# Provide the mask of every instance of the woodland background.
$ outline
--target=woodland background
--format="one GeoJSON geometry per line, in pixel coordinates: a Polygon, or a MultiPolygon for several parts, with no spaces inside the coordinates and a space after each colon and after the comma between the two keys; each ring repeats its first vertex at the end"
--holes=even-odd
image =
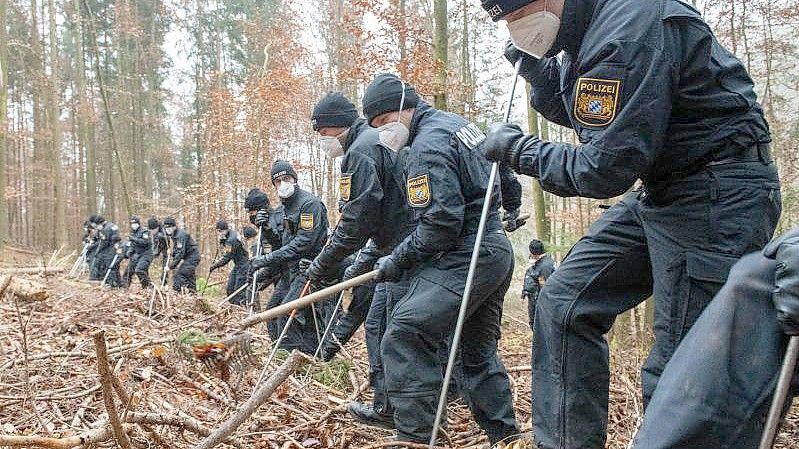
{"type": "MultiPolygon", "coordinates": [[[[438,107],[460,113],[482,126],[501,119],[511,84],[511,66],[501,57],[507,31],[491,22],[475,0],[0,0],[0,129],[0,243],[50,251],[63,245],[78,246],[85,217],[98,211],[127,230],[128,216],[175,215],[199,241],[206,257],[214,252],[213,223],[226,216],[239,227],[244,225],[243,196],[254,185],[264,188],[277,200],[267,174],[274,158],[289,158],[299,166],[300,183],[325,199],[334,221],[336,165],[321,153],[309,120],[312,105],[326,90],[342,90],[357,103],[373,75],[389,70],[400,74],[438,107]]],[[[723,43],[743,61],[753,77],[773,133],[773,150],[783,182],[783,214],[779,229],[794,227],[799,219],[799,116],[797,106],[799,50],[794,36],[799,23],[799,3],[795,0],[694,0],[723,43]]],[[[512,235],[521,267],[525,261],[527,240],[537,235],[560,257],[599,214],[601,201],[579,198],[558,198],[542,192],[536,181],[520,176],[525,188],[525,211],[534,215],[536,223],[512,235]]],[[[513,120],[545,139],[574,142],[575,134],[528,111],[519,88],[513,120]]]]}

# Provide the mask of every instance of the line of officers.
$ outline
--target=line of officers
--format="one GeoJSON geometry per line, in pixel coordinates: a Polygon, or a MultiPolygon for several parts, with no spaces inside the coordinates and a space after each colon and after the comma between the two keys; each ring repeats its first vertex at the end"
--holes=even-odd
{"type": "Polygon", "coordinates": [[[129,287],[134,277],[138,278],[143,288],[149,288],[153,284],[149,272],[150,266],[156,256],[161,256],[163,269],[161,279],[162,284],[167,278],[167,273],[171,271],[174,290],[181,292],[196,292],[196,268],[200,261],[200,254],[193,238],[188,232],[178,227],[175,219],[167,216],[162,223],[154,216],[147,220],[146,228],[142,226],[141,219],[137,216],[130,217],[130,230],[124,241],[119,227],[96,213],[84,222],[84,246],[82,255],[89,267],[89,279],[99,281],[113,287],[129,287]],[[120,271],[123,259],[128,261],[124,274],[120,271]]]}

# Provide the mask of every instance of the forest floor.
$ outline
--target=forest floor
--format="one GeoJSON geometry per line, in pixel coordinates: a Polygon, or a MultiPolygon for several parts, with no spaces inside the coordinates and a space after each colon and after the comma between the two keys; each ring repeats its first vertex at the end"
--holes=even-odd
{"type": "MultiPolygon", "coordinates": [[[[129,404],[116,403],[124,422],[133,416],[148,416],[150,425],[126,427],[134,447],[194,447],[202,438],[201,433],[218,428],[249,397],[270,348],[263,323],[252,329],[252,357],[244,364],[229,363],[229,374],[194,359],[189,343],[220,340],[234,331],[247,313],[236,306],[220,305],[221,298],[170,295],[169,306],[157,298],[154,317],[148,317],[149,294],[134,286],[129,290],[114,290],[64,276],[30,277],[49,286],[50,299],[36,303],[17,301],[8,295],[0,301],[0,433],[7,435],[33,435],[60,438],[84,434],[107,423],[108,417],[98,376],[93,334],[104,329],[108,345],[110,366],[131,398],[129,404]]],[[[389,431],[360,425],[348,417],[344,407],[348,400],[369,400],[367,361],[362,329],[346,347],[346,352],[329,363],[315,362],[295,373],[234,434],[237,446],[251,448],[374,448],[388,446],[389,431]]],[[[643,359],[637,350],[612,350],[611,408],[608,448],[623,449],[629,444],[641,415],[638,369],[643,359]]],[[[514,301],[506,310],[500,347],[502,359],[510,374],[517,418],[526,430],[530,428],[530,334],[520,302],[514,301]]],[[[450,406],[446,447],[457,448],[489,447],[461,400],[450,406]]],[[[799,438],[799,404],[795,404],[776,447],[794,449],[799,438]]],[[[281,361],[280,356],[269,369],[275,371],[281,361]]],[[[97,446],[114,446],[110,440],[97,446]]]]}

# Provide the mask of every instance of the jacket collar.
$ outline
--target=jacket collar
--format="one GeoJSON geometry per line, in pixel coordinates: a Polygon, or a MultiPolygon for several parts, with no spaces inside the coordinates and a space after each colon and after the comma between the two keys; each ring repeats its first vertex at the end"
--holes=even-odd
{"type": "Polygon", "coordinates": [[[565,0],[564,7],[561,19],[561,25],[557,36],[555,42],[550,50],[545,56],[550,57],[556,56],[561,50],[566,51],[571,57],[576,57],[579,52],[582,41],[589,26],[597,4],[599,0],[565,0]]]}

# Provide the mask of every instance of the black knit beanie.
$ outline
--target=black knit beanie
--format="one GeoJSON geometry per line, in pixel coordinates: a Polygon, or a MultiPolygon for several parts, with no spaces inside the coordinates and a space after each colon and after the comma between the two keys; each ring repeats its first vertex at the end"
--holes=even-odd
{"type": "Polygon", "coordinates": [[[276,178],[281,176],[286,175],[292,176],[295,182],[297,181],[297,174],[290,162],[282,160],[276,160],[273,165],[271,172],[271,178],[274,185],[276,178]]]}
{"type": "Polygon", "coordinates": [[[228,230],[228,223],[223,219],[219,219],[216,223],[216,229],[219,231],[228,230]]]}
{"type": "MultiPolygon", "coordinates": [[[[385,73],[377,76],[366,89],[362,102],[363,106],[363,112],[370,124],[374,118],[388,112],[398,111],[402,100],[403,82],[394,74],[385,73]]],[[[419,102],[419,98],[414,87],[411,84],[404,83],[405,96],[403,104],[403,109],[415,108],[419,102]]]]}
{"type": "Polygon", "coordinates": [[[530,242],[529,246],[529,250],[532,255],[540,255],[545,253],[545,249],[543,244],[540,240],[534,239],[530,242]]]}
{"type": "Polygon", "coordinates": [[[167,227],[176,227],[176,220],[172,217],[166,217],[164,221],[164,226],[167,227]]]}
{"type": "Polygon", "coordinates": [[[265,192],[258,188],[253,188],[248,192],[244,202],[244,208],[247,210],[257,210],[264,209],[268,208],[269,204],[269,199],[265,192]]]}
{"type": "Polygon", "coordinates": [[[148,228],[149,229],[153,230],[159,228],[160,224],[157,218],[155,217],[150,217],[148,220],[147,224],[148,228]]]}
{"type": "Polygon", "coordinates": [[[531,3],[536,0],[481,0],[482,7],[486,10],[490,17],[495,22],[500,20],[505,16],[531,3]]]}
{"type": "Polygon", "coordinates": [[[358,114],[354,104],[339,92],[328,92],[315,106],[311,116],[313,128],[317,132],[320,128],[331,127],[350,127],[358,117],[358,114]]]}
{"type": "Polygon", "coordinates": [[[244,237],[248,239],[251,238],[256,237],[257,233],[256,229],[252,226],[248,226],[243,229],[243,233],[244,237]]]}

